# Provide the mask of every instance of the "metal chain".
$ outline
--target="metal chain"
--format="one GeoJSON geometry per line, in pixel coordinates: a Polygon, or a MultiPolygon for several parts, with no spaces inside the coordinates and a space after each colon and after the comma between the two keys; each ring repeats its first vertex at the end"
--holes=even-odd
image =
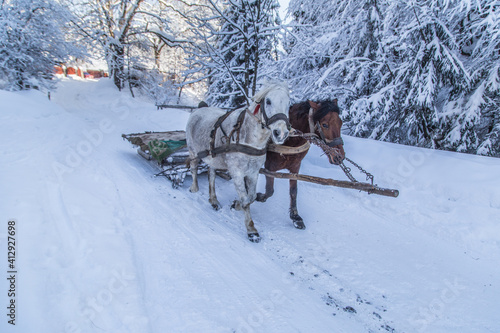
{"type": "MultiPolygon", "coordinates": [[[[295,130],[295,133],[292,134],[292,136],[299,136],[320,147],[325,153],[331,155],[334,160],[341,157],[340,152],[337,148],[335,148],[329,146],[315,134],[309,133],[306,134],[301,132],[302,131],[295,130]]],[[[344,156],[344,160],[348,161],[357,168],[362,173],[366,175],[366,180],[370,180],[372,186],[374,182],[374,176],[349,158],[345,157],[344,156]]],[[[351,173],[351,168],[345,165],[343,161],[339,163],[340,167],[349,179],[353,182],[358,182],[355,178],[351,173]]]]}
{"type": "MultiPolygon", "coordinates": [[[[374,182],[374,177],[372,174],[365,170],[360,166],[349,158],[345,157],[345,159],[359,169],[359,171],[365,174],[366,174],[366,180],[370,180],[372,186],[374,182]]],[[[351,169],[345,166],[343,162],[342,161],[341,165],[342,166],[349,170],[347,171],[350,172],[351,170],[351,169]]],[[[343,168],[342,168],[348,177],[351,178],[352,176],[353,175],[348,175],[345,169],[343,168]]]]}
{"type": "Polygon", "coordinates": [[[341,162],[339,165],[340,167],[346,175],[350,180],[350,181],[354,182],[358,182],[351,173],[351,168],[347,167],[344,163],[345,162],[341,162]]]}

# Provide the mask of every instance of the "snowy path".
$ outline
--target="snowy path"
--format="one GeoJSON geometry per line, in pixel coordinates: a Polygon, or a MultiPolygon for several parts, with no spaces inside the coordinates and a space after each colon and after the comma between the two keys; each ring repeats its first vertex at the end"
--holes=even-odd
{"type": "MultiPolygon", "coordinates": [[[[500,178],[500,160],[445,152],[438,152],[348,137],[344,138],[347,155],[373,173],[381,186],[400,189],[400,197],[396,199],[305,183],[299,184],[299,210],[308,228],[303,231],[294,229],[288,218],[288,182],[276,180],[276,194],[265,203],[254,203],[252,213],[263,242],[254,244],[247,241],[241,213],[228,209],[236,194],[231,183],[219,179],[216,186],[223,209],[217,213],[210,208],[206,177],[200,178],[200,192],[192,195],[188,190],[190,178],[181,189],[172,189],[167,179],[151,177],[155,170],[135,153],[135,149],[121,139],[121,133],[183,129],[188,113],[178,110],[156,111],[155,107],[115,92],[107,81],[66,81],[53,96],[52,103],[38,92],[10,93],[0,91],[1,164],[0,247],[6,249],[6,220],[16,218],[19,228],[19,294],[16,327],[0,322],[0,332],[391,332],[499,332],[500,282],[500,178]]],[[[302,173],[345,180],[339,168],[331,167],[318,149],[312,149],[304,162],[302,173]]],[[[5,281],[0,284],[0,295],[9,288],[5,281]]],[[[258,189],[263,190],[265,180],[261,177],[258,189]]],[[[7,297],[1,296],[1,304],[7,304],[7,297]]]]}

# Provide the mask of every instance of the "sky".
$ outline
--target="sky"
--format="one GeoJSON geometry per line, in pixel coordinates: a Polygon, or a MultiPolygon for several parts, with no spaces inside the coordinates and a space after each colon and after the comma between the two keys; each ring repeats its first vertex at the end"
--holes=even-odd
{"type": "Polygon", "coordinates": [[[286,9],[287,11],[288,5],[290,0],[279,0],[280,6],[279,12],[280,14],[281,19],[284,19],[286,14],[286,9]]]}

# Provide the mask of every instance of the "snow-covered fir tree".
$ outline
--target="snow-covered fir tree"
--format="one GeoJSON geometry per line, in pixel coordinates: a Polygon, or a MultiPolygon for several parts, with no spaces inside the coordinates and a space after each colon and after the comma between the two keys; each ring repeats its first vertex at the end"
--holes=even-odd
{"type": "Polygon", "coordinates": [[[340,0],[334,1],[292,0],[288,9],[293,21],[288,25],[284,46],[285,52],[278,66],[291,83],[294,99],[301,100],[308,98],[317,99],[339,97],[346,110],[345,126],[350,134],[406,144],[499,156],[499,41],[500,3],[492,0],[407,0],[397,1],[375,0],[340,0]]]}
{"type": "MultiPolygon", "coordinates": [[[[376,93],[367,97],[367,108],[357,107],[352,113],[354,120],[359,119],[360,114],[375,113],[375,127],[371,129],[370,138],[385,139],[395,142],[430,147],[439,147],[443,135],[440,117],[444,103],[460,99],[464,92],[468,91],[470,80],[458,48],[454,17],[454,7],[459,2],[427,0],[425,1],[389,2],[386,9],[382,42],[387,53],[386,64],[391,71],[383,85],[378,88],[376,93]]],[[[363,123],[361,120],[356,126],[355,134],[363,123]]]]}
{"type": "MultiPolygon", "coordinates": [[[[450,133],[446,138],[447,145],[460,151],[475,152],[483,155],[500,156],[500,24],[500,2],[496,1],[478,0],[463,3],[460,9],[463,10],[460,34],[460,43],[462,54],[468,58],[468,66],[471,77],[471,88],[469,93],[461,104],[462,112],[452,112],[453,117],[450,117],[451,127],[450,133]]],[[[457,111],[453,104],[449,109],[457,111]]]]}
{"type": "Polygon", "coordinates": [[[286,54],[280,62],[280,70],[290,81],[294,100],[303,100],[307,98],[318,99],[325,99],[352,94],[358,95],[370,93],[378,80],[383,63],[376,61],[384,55],[379,41],[380,37],[381,16],[379,6],[376,1],[366,0],[333,1],[329,0],[312,1],[308,0],[291,0],[288,10],[293,19],[287,27],[284,43],[286,54]]]}
{"type": "Polygon", "coordinates": [[[197,43],[191,48],[190,69],[186,74],[190,75],[195,74],[199,76],[194,80],[208,80],[208,87],[207,100],[211,105],[234,106],[242,104],[256,92],[258,79],[263,75],[260,71],[263,61],[273,56],[273,49],[275,45],[276,32],[279,27],[279,22],[277,12],[278,4],[277,0],[230,0],[216,1],[208,0],[207,5],[210,12],[202,16],[198,15],[191,18],[197,43]]]}
{"type": "Polygon", "coordinates": [[[65,22],[71,19],[71,14],[62,7],[56,1],[48,0],[3,0],[0,5],[0,88],[11,90],[17,90],[33,88],[42,89],[52,89],[54,84],[53,78],[54,66],[68,60],[70,55],[78,56],[83,54],[82,50],[78,48],[66,38],[66,32],[65,22]]]}

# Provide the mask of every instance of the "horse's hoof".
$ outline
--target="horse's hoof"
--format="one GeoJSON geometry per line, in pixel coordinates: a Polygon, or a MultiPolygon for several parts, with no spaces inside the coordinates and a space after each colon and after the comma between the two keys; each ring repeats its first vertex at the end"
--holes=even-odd
{"type": "Polygon", "coordinates": [[[265,202],[267,200],[267,196],[263,193],[257,193],[256,200],[256,201],[261,202],[265,202]]]}
{"type": "Polygon", "coordinates": [[[295,228],[303,230],[304,229],[306,229],[306,227],[304,223],[302,222],[304,221],[293,221],[293,224],[295,228]]]}
{"type": "Polygon", "coordinates": [[[302,230],[306,228],[305,224],[304,223],[302,218],[298,215],[292,215],[291,217],[293,224],[295,228],[300,229],[302,230]]]}
{"type": "Polygon", "coordinates": [[[248,234],[248,238],[251,242],[255,243],[259,243],[261,239],[259,233],[250,233],[248,234]]]}
{"type": "Polygon", "coordinates": [[[238,200],[234,200],[231,206],[231,209],[234,209],[240,211],[238,210],[242,210],[242,206],[240,201],[238,200]]]}
{"type": "Polygon", "coordinates": [[[222,207],[222,206],[217,199],[218,198],[209,198],[209,202],[214,210],[217,211],[221,209],[222,207]]]}

